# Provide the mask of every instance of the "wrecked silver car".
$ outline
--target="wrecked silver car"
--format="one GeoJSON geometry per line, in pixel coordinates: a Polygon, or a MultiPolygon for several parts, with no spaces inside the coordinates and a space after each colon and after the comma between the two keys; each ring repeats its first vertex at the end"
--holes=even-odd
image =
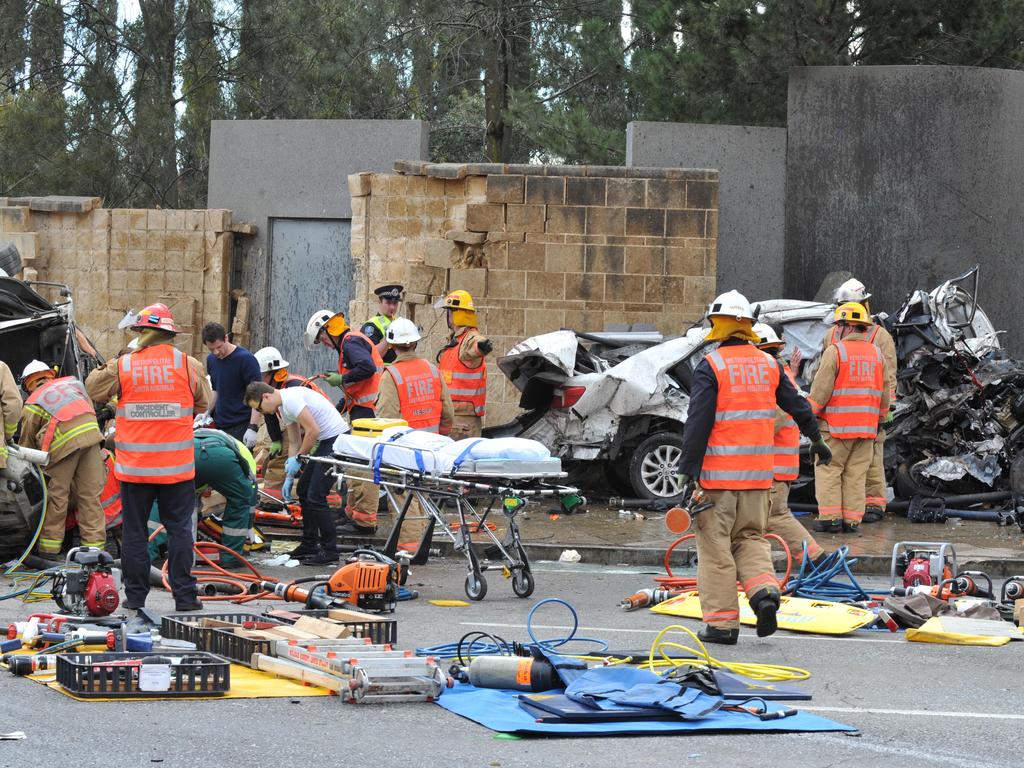
{"type": "MultiPolygon", "coordinates": [[[[585,333],[563,330],[525,339],[498,360],[498,366],[522,393],[520,405],[526,411],[509,424],[484,430],[490,436],[519,435],[543,442],[570,468],[589,465],[599,470],[617,491],[646,499],[669,498],[681,493],[676,478],[693,368],[713,347],[704,340],[709,329],[697,326],[678,338],[664,339],[656,332],[585,333]]],[[[980,440],[953,438],[941,418],[924,425],[910,420],[912,414],[935,412],[936,392],[949,392],[949,382],[940,377],[934,384],[916,381],[923,367],[934,365],[956,379],[959,362],[967,355],[976,362],[1001,355],[997,333],[975,300],[977,269],[928,291],[913,292],[897,313],[879,318],[895,336],[900,354],[899,404],[892,427],[891,471],[906,477],[919,476],[909,469],[926,458],[960,457],[979,447],[980,440]],[[930,431],[928,439],[914,443],[914,436],[923,429],[930,431]],[[964,285],[974,279],[971,292],[964,285]]],[[[759,302],[760,320],[783,325],[786,350],[799,383],[807,387],[815,372],[824,337],[831,325],[835,304],[774,298],[759,302]]],[[[985,429],[993,452],[1005,428],[994,430],[990,419],[985,429]]],[[[811,481],[810,465],[805,462],[797,488],[811,481]]],[[[1005,416],[1007,404],[1001,399],[990,405],[1005,416]]],[[[955,411],[972,401],[955,399],[948,407],[955,411]]],[[[994,377],[1006,360],[983,370],[994,377]]],[[[1017,405],[1024,433],[1024,396],[1017,405]]],[[[899,495],[914,494],[913,488],[896,488],[899,495]]],[[[1000,473],[1007,469],[1005,460],[996,461],[1000,473]]],[[[988,465],[978,468],[979,473],[993,471],[988,465]]]]}

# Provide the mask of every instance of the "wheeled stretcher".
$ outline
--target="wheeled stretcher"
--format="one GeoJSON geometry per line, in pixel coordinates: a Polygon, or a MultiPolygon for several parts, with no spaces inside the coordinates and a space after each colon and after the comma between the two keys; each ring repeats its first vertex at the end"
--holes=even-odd
{"type": "Polygon", "coordinates": [[[513,592],[524,599],[532,594],[535,586],[527,554],[520,540],[517,517],[528,501],[543,498],[580,500],[577,489],[558,483],[566,477],[559,459],[551,457],[546,448],[535,441],[516,438],[489,439],[475,438],[457,441],[435,434],[399,427],[386,430],[377,438],[346,434],[337,437],[331,458],[309,456],[306,460],[328,463],[338,479],[366,482],[369,477],[380,486],[396,519],[383,553],[395,556],[401,527],[415,498],[429,523],[410,565],[426,563],[434,530],[442,532],[467,559],[466,596],[475,601],[483,599],[488,589],[484,571],[500,568],[503,575],[511,579],[513,592]],[[507,532],[499,538],[488,518],[501,513],[507,532]],[[485,560],[478,555],[473,543],[485,546],[485,560]]]}

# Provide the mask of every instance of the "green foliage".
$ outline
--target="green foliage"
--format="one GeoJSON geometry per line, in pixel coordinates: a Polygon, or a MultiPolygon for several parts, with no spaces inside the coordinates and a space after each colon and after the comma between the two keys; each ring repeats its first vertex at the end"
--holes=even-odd
{"type": "Polygon", "coordinates": [[[848,0],[431,0],[140,0],[138,17],[118,20],[119,0],[0,0],[0,194],[90,194],[103,196],[108,206],[204,206],[208,175],[210,120],[235,118],[422,119],[431,122],[430,156],[436,161],[623,163],[625,125],[633,119],[784,125],[790,69],[814,65],[947,64],[1020,69],[1024,52],[1024,0],[848,0]]]}

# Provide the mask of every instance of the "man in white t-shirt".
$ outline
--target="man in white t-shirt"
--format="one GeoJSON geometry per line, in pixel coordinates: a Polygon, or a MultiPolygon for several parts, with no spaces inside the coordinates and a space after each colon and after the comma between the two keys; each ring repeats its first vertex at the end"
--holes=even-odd
{"type": "Polygon", "coordinates": [[[289,456],[285,465],[286,478],[281,495],[289,498],[293,481],[298,476],[296,490],[303,516],[302,543],[289,554],[310,564],[325,564],[338,562],[337,537],[333,513],[326,500],[335,479],[325,463],[309,461],[303,468],[298,457],[304,455],[322,457],[331,456],[333,443],[338,436],[349,429],[331,401],[317,391],[303,387],[276,389],[262,382],[255,382],[246,387],[245,402],[265,415],[277,413],[282,428],[288,432],[289,456]]]}

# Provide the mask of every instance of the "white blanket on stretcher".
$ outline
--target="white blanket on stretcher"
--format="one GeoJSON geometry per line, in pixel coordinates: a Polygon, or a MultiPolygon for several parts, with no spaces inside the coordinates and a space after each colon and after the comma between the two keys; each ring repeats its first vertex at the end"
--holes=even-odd
{"type": "Polygon", "coordinates": [[[456,462],[497,460],[506,461],[513,460],[532,461],[550,459],[550,452],[544,445],[536,441],[522,438],[469,438],[457,441],[438,434],[401,427],[396,427],[384,431],[380,437],[364,437],[347,433],[338,436],[333,448],[334,453],[342,457],[367,461],[372,465],[379,459],[381,465],[431,473],[449,473],[456,462]]]}

